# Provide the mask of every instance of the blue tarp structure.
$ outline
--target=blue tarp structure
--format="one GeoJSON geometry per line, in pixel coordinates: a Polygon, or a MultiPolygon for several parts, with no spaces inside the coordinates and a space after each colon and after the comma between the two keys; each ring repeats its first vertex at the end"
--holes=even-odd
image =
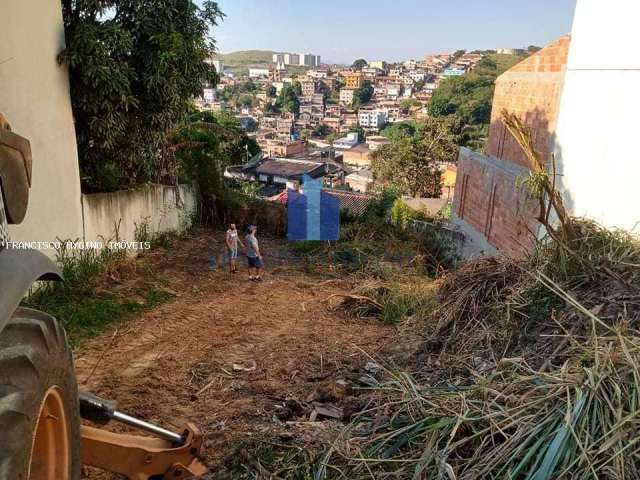
{"type": "Polygon", "coordinates": [[[339,199],[322,190],[321,183],[304,174],[303,181],[303,194],[293,190],[288,190],[288,241],[319,240],[338,240],[340,227],[340,203],[339,199]]]}

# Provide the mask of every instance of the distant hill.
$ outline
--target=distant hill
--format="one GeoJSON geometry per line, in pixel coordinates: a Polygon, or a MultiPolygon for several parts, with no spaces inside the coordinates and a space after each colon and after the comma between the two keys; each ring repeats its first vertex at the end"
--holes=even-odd
{"type": "MultiPolygon", "coordinates": [[[[267,50],[246,50],[233,52],[226,54],[222,54],[216,55],[222,60],[225,67],[237,75],[247,75],[249,68],[266,68],[274,66],[273,61],[273,54],[278,52],[267,50]]],[[[303,74],[310,68],[299,66],[287,66],[288,73],[296,75],[303,74]]]]}
{"type": "Polygon", "coordinates": [[[262,50],[248,50],[244,51],[240,51],[217,55],[229,69],[237,73],[246,73],[250,67],[267,67],[272,65],[274,51],[262,50]]]}

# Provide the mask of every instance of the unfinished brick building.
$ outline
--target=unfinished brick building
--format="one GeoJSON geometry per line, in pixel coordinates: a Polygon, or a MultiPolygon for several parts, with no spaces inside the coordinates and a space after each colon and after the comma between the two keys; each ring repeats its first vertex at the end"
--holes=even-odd
{"type": "Polygon", "coordinates": [[[499,252],[511,255],[519,255],[531,249],[535,237],[539,235],[539,226],[535,220],[537,213],[537,202],[530,198],[519,184],[518,178],[528,176],[529,166],[525,156],[500,119],[503,110],[516,113],[531,126],[535,145],[548,164],[551,160],[551,153],[554,149],[554,136],[558,115],[568,56],[570,37],[565,36],[513,67],[497,79],[492,114],[492,119],[486,155],[461,147],[458,163],[458,171],[453,208],[453,222],[459,226],[467,238],[465,255],[470,256],[482,253],[493,254],[499,252]]]}

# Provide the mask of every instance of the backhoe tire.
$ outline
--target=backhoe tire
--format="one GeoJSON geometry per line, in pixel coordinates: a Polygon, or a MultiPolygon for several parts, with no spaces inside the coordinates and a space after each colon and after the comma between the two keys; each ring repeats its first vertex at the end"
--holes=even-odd
{"type": "Polygon", "coordinates": [[[64,330],[53,317],[32,309],[18,308],[7,325],[0,333],[0,480],[78,480],[80,476],[80,425],[77,386],[71,351],[64,330]]]}

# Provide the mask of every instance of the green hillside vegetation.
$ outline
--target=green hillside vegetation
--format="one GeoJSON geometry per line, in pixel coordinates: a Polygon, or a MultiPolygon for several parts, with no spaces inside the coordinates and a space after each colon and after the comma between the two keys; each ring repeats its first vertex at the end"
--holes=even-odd
{"type": "Polygon", "coordinates": [[[483,58],[470,74],[458,77],[452,77],[443,81],[434,93],[429,105],[429,114],[435,117],[455,116],[463,123],[464,129],[461,139],[461,144],[476,150],[483,150],[488,133],[496,78],[509,69],[526,58],[526,56],[521,56],[497,54],[490,54],[483,58]]]}
{"type": "Polygon", "coordinates": [[[244,51],[239,51],[226,54],[221,54],[220,57],[226,65],[241,65],[245,66],[254,65],[258,66],[272,63],[273,55],[278,52],[266,50],[248,50],[244,51]]]}

